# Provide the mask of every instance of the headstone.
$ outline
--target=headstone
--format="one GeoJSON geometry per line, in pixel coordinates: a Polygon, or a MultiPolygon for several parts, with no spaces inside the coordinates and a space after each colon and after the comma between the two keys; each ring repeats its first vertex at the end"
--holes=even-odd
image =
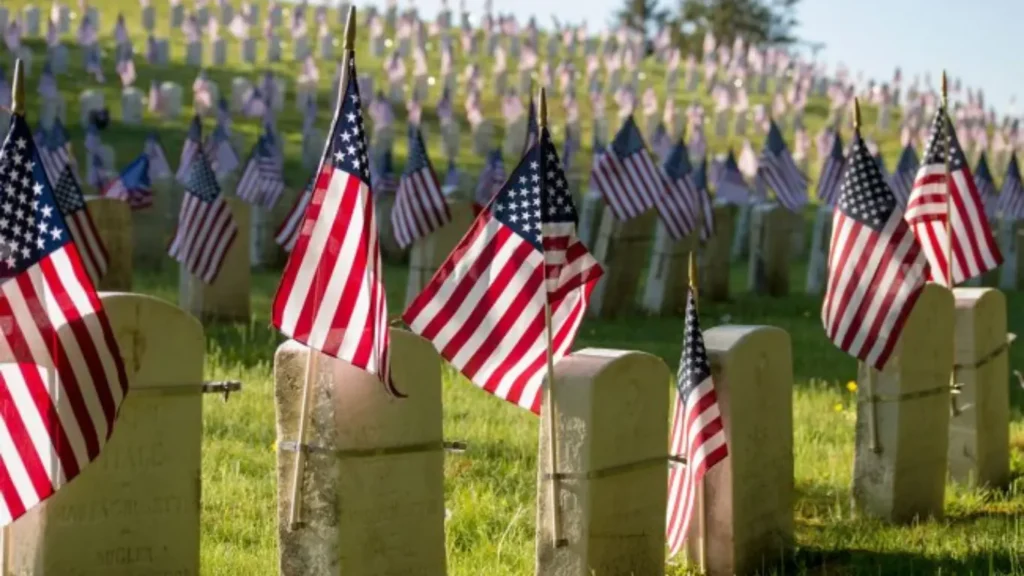
{"type": "Polygon", "coordinates": [[[1018,270],[1021,253],[1019,249],[1021,234],[1024,229],[1024,222],[1004,219],[999,219],[998,224],[998,236],[1000,251],[1004,259],[1000,269],[1000,276],[999,287],[1005,291],[1011,291],[1021,289],[1024,285],[1021,281],[1018,270]]]}
{"type": "Polygon", "coordinates": [[[334,59],[334,38],[330,35],[319,36],[320,54],[320,59],[326,61],[334,59]]]}
{"type": "Polygon", "coordinates": [[[103,92],[99,90],[89,89],[82,91],[79,97],[80,120],[83,127],[87,127],[90,123],[90,113],[105,108],[105,102],[103,92]]]}
{"type": "Polygon", "coordinates": [[[40,12],[38,7],[34,5],[28,5],[22,11],[25,35],[30,38],[36,38],[40,36],[40,12]]]}
{"type": "Polygon", "coordinates": [[[250,211],[249,204],[235,196],[225,196],[225,200],[229,206],[238,229],[237,235],[226,254],[219,273],[212,284],[207,284],[198,278],[190,275],[182,268],[180,272],[184,278],[181,282],[181,291],[179,295],[179,305],[194,316],[203,320],[207,319],[248,322],[250,318],[250,290],[251,278],[250,255],[250,211]]]}
{"type": "Polygon", "coordinates": [[[414,242],[409,248],[409,269],[405,299],[407,307],[427,284],[435,272],[445,260],[469,229],[474,217],[471,205],[467,202],[449,200],[448,205],[452,220],[431,234],[414,242]]]}
{"type": "Polygon", "coordinates": [[[181,86],[177,83],[167,81],[160,84],[160,109],[164,119],[174,120],[180,117],[182,109],[182,99],[183,91],[181,86]]]}
{"type": "Polygon", "coordinates": [[[247,78],[241,77],[236,77],[232,79],[231,88],[230,106],[232,111],[237,114],[242,112],[245,102],[245,96],[252,88],[252,84],[247,78]]]}
{"type": "Polygon", "coordinates": [[[597,574],[660,576],[665,573],[665,511],[667,503],[667,476],[668,398],[669,370],[660,358],[641,352],[587,348],[563,358],[555,367],[553,402],[544,401],[540,426],[537,493],[536,576],[590,576],[597,574]],[[556,547],[551,529],[554,510],[550,474],[554,471],[560,475],[557,503],[560,514],[560,534],[566,545],[556,547]],[[552,404],[557,407],[555,446],[558,470],[552,470],[549,431],[552,404]]]}
{"type": "Polygon", "coordinates": [[[818,208],[815,218],[806,281],[806,293],[814,295],[820,295],[824,293],[827,276],[828,255],[831,241],[833,216],[833,207],[823,205],[818,208]]]}
{"type": "Polygon", "coordinates": [[[279,3],[275,3],[271,5],[268,12],[268,16],[271,26],[276,29],[282,26],[282,7],[279,3]]]}
{"type": "Polygon", "coordinates": [[[64,4],[60,4],[57,11],[57,17],[56,19],[58,32],[62,35],[70,32],[70,8],[64,4]]]}
{"type": "Polygon", "coordinates": [[[151,5],[147,5],[142,8],[142,25],[144,30],[151,32],[155,30],[156,24],[156,15],[155,8],[151,5]]]}
{"type": "Polygon", "coordinates": [[[748,257],[750,244],[750,235],[751,215],[755,204],[751,202],[737,206],[736,222],[732,244],[731,258],[733,262],[738,262],[748,257]]]}
{"type": "Polygon", "coordinates": [[[708,301],[725,301],[729,299],[730,293],[731,267],[731,254],[736,214],[736,206],[716,201],[712,206],[715,225],[715,232],[707,241],[700,251],[698,280],[701,298],[708,301]]]}
{"type": "Polygon", "coordinates": [[[503,151],[503,157],[508,158],[516,158],[521,156],[523,151],[523,147],[526,140],[528,128],[528,122],[525,113],[523,116],[510,123],[505,126],[503,143],[502,147],[503,151]]]}
{"type": "Polygon", "coordinates": [[[727,460],[707,471],[703,484],[705,543],[700,540],[698,517],[691,522],[687,543],[688,557],[699,558],[702,546],[708,576],[755,573],[789,555],[794,542],[794,470],[792,349],[789,335],[780,328],[768,326],[727,326],[716,326],[703,333],[725,431],[729,454],[727,460]]]}
{"type": "Polygon", "coordinates": [[[430,342],[405,330],[390,329],[390,338],[392,361],[392,375],[395,386],[409,398],[397,399],[383,392],[377,377],[336,359],[319,354],[311,384],[306,436],[301,442],[298,433],[309,347],[291,340],[277,349],[274,363],[278,457],[277,461],[279,568],[280,576],[313,576],[410,574],[440,576],[446,574],[443,438],[441,392],[441,360],[430,342]],[[293,494],[296,446],[300,442],[309,447],[301,477],[300,526],[292,531],[290,513],[293,494]]]}
{"type": "MultiPolygon", "coordinates": [[[[401,248],[398,243],[390,219],[390,215],[395,203],[396,195],[394,191],[381,193],[375,196],[374,201],[377,218],[382,258],[390,262],[406,262],[410,256],[410,251],[401,248]]],[[[432,275],[423,271],[423,276],[429,279],[432,275]]],[[[407,283],[407,291],[409,290],[407,283]]]]}
{"type": "Polygon", "coordinates": [[[58,93],[53,97],[43,98],[40,104],[40,123],[47,129],[52,126],[55,120],[59,118],[61,122],[66,124],[66,103],[63,95],[58,93]]]}
{"type": "Polygon", "coordinates": [[[59,75],[65,74],[68,69],[68,48],[62,44],[48,48],[48,61],[54,74],[59,75]]]}
{"type": "Polygon", "coordinates": [[[196,19],[198,23],[201,27],[206,27],[209,21],[209,7],[205,4],[197,6],[196,11],[196,19]]]}
{"type": "Polygon", "coordinates": [[[885,369],[880,372],[860,364],[858,371],[858,394],[853,493],[854,508],[867,516],[897,523],[909,523],[915,520],[942,516],[948,456],[950,408],[950,375],[953,367],[954,299],[951,291],[935,283],[927,283],[907,319],[902,334],[885,369]]]}
{"type": "Polygon", "coordinates": [[[167,255],[167,248],[171,240],[176,221],[181,192],[174,194],[172,184],[165,180],[156,180],[152,182],[153,193],[151,206],[145,209],[132,211],[133,249],[134,265],[136,269],[161,270],[172,262],[167,255]]]}
{"type": "Polygon", "coordinates": [[[652,209],[627,222],[620,222],[613,215],[607,205],[603,212],[594,247],[593,254],[605,270],[594,289],[588,311],[595,317],[610,318],[628,314],[634,310],[640,276],[646,264],[651,245],[656,213],[652,209]]]}
{"type": "Polygon", "coordinates": [[[136,88],[131,86],[123,89],[121,101],[122,115],[122,120],[125,124],[132,125],[136,125],[142,123],[144,103],[144,96],[142,92],[136,88]]]}
{"type": "Polygon", "coordinates": [[[133,252],[131,210],[128,204],[121,200],[99,197],[86,197],[87,209],[108,257],[107,273],[98,282],[97,289],[102,291],[123,292],[130,292],[132,288],[133,268],[133,252]]]}
{"type": "Polygon", "coordinates": [[[168,38],[160,38],[156,40],[157,51],[159,55],[158,60],[158,64],[165,67],[170,61],[170,46],[168,38]]]}
{"type": "Polygon", "coordinates": [[[956,410],[951,417],[948,464],[951,479],[964,484],[998,490],[1006,488],[1010,482],[1009,426],[1010,412],[1008,354],[1009,342],[1006,327],[1007,320],[1006,299],[1002,292],[989,288],[957,288],[953,290],[955,301],[955,381],[961,387],[954,399],[956,410]]]}
{"type": "Polygon", "coordinates": [[[647,275],[641,307],[645,312],[656,315],[682,315],[685,311],[689,280],[688,261],[693,242],[693,235],[681,240],[673,240],[660,218],[656,224],[650,263],[647,269],[647,275]]]}
{"type": "Polygon", "coordinates": [[[234,17],[234,9],[231,3],[227,2],[222,2],[220,5],[220,12],[219,17],[221,25],[226,26],[230,25],[234,17]]]}
{"type": "Polygon", "coordinates": [[[257,59],[257,43],[255,39],[251,38],[247,38],[242,41],[242,58],[245,63],[250,64],[255,64],[257,59]]]}
{"type": "Polygon", "coordinates": [[[202,429],[201,389],[205,343],[202,327],[184,312],[157,298],[137,294],[107,293],[100,296],[127,371],[129,390],[121,405],[114,429],[96,460],[57,493],[36,506],[11,526],[12,574],[100,576],[125,573],[126,569],[137,573],[200,574],[200,493],[202,429]]]}
{"type": "MultiPolygon", "coordinates": [[[[803,211],[790,214],[794,217],[790,219],[792,220],[791,231],[790,259],[803,260],[806,254],[808,246],[807,237],[807,227],[803,215],[803,211]]],[[[800,167],[800,170],[806,173],[804,169],[800,167]]]]}
{"type": "Polygon", "coordinates": [[[95,6],[89,5],[85,11],[87,16],[89,20],[97,30],[102,30],[101,20],[99,11],[95,6]]]}
{"type": "Polygon", "coordinates": [[[227,59],[227,46],[225,38],[218,38],[212,42],[212,59],[214,66],[222,66],[226,65],[227,59]]]}
{"type": "Polygon", "coordinates": [[[202,42],[198,41],[186,43],[186,64],[193,67],[202,67],[203,63],[203,47],[202,42]]]}
{"type": "Polygon", "coordinates": [[[306,59],[307,56],[311,53],[308,36],[303,36],[294,38],[293,51],[293,55],[295,60],[300,62],[306,59]]]}
{"type": "Polygon", "coordinates": [[[302,157],[303,165],[307,170],[314,171],[317,169],[323,152],[323,145],[325,140],[323,131],[313,127],[304,135],[302,143],[302,157]]]}
{"type": "Polygon", "coordinates": [[[792,229],[798,216],[776,203],[765,203],[754,206],[751,214],[750,249],[748,276],[748,291],[757,294],[764,294],[776,297],[786,296],[789,292],[790,267],[792,260],[792,229]]]}
{"type": "Polygon", "coordinates": [[[8,8],[5,6],[0,6],[0,31],[7,31],[9,24],[9,19],[10,17],[8,8]]]}
{"type": "Polygon", "coordinates": [[[180,29],[184,21],[185,15],[185,7],[181,2],[176,4],[172,4],[171,8],[170,29],[180,29]]]}
{"type": "Polygon", "coordinates": [[[26,78],[33,78],[33,71],[34,53],[32,49],[29,45],[23,45],[16,53],[16,57],[22,59],[22,68],[26,78]]]}
{"type": "Polygon", "coordinates": [[[268,62],[275,63],[280,62],[282,58],[282,52],[281,39],[275,35],[267,40],[267,58],[268,62]]]}

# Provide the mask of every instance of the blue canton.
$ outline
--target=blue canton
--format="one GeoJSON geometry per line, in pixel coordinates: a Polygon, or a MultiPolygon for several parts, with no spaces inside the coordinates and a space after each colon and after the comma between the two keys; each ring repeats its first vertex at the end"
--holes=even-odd
{"type": "Polygon", "coordinates": [[[357,75],[354,58],[348,57],[349,67],[346,88],[336,115],[330,140],[331,146],[328,152],[331,156],[335,168],[356,177],[370,187],[370,174],[362,112],[357,80],[357,75]]]}
{"type": "Polygon", "coordinates": [[[419,172],[426,168],[432,168],[429,161],[423,140],[421,129],[417,126],[410,126],[409,137],[409,157],[404,172],[405,175],[411,175],[419,172]]]}
{"type": "Polygon", "coordinates": [[[771,121],[765,144],[765,149],[772,154],[777,156],[788,151],[787,147],[781,132],[773,120],[771,121]]]}
{"type": "Polygon", "coordinates": [[[190,169],[186,191],[206,203],[211,203],[219,196],[220,190],[216,177],[204,152],[198,151],[190,169]]]}
{"type": "Polygon", "coordinates": [[[0,248],[0,278],[10,278],[17,275],[68,243],[70,238],[31,136],[30,129],[22,115],[13,115],[11,122],[11,128],[0,150],[0,248]]]}
{"type": "Polygon", "coordinates": [[[615,154],[621,159],[640,152],[646,149],[641,133],[632,116],[629,116],[626,120],[621,128],[613,140],[611,147],[615,154]]]}
{"type": "Polygon", "coordinates": [[[984,150],[982,151],[979,158],[974,174],[976,181],[980,181],[992,184],[994,184],[994,180],[991,173],[984,150]]]}
{"type": "Polygon", "coordinates": [[[663,167],[667,175],[672,181],[676,181],[684,177],[693,173],[693,167],[690,160],[686,146],[681,140],[675,144],[663,163],[663,167]]]}
{"type": "Polygon", "coordinates": [[[929,140],[926,146],[924,163],[929,164],[941,164],[945,162],[948,155],[950,170],[957,170],[967,165],[966,158],[944,109],[940,107],[936,112],[932,122],[929,140]],[[950,148],[951,155],[946,151],[950,148]]]}
{"type": "Polygon", "coordinates": [[[85,208],[85,203],[83,195],[70,165],[65,165],[54,189],[54,193],[57,205],[62,215],[69,215],[85,208]]]}
{"type": "Polygon", "coordinates": [[[884,180],[877,164],[859,133],[855,133],[851,155],[841,184],[838,207],[845,215],[881,233],[896,207],[896,199],[884,180]]]}
{"type": "Polygon", "coordinates": [[[684,404],[697,387],[712,375],[700,326],[695,297],[692,289],[689,290],[685,318],[685,333],[682,354],[677,375],[677,383],[679,395],[684,404]]]}

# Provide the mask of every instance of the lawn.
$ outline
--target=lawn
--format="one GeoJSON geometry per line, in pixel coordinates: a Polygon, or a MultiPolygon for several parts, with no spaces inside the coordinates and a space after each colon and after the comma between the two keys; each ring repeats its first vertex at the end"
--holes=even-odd
{"type": "MultiPolygon", "coordinates": [[[[705,304],[701,313],[705,329],[726,323],[776,325],[788,331],[793,343],[796,506],[796,549],[766,568],[778,573],[851,574],[1024,573],[1024,391],[1012,380],[1012,454],[1014,482],[1006,494],[948,488],[945,519],[899,528],[852,517],[849,504],[853,461],[854,397],[846,384],[855,377],[855,361],[833,347],[824,336],[819,319],[820,298],[795,294],[779,300],[743,295],[745,271],[738,265],[733,273],[734,301],[705,304]]],[[[247,325],[215,325],[207,327],[206,379],[232,378],[244,381],[244,391],[225,403],[211,397],[206,400],[203,457],[202,573],[219,576],[276,574],[276,503],[272,361],[281,337],[268,325],[270,303],[280,272],[274,269],[253,274],[252,318],[247,325]]],[[[520,576],[533,573],[537,417],[480,392],[448,370],[444,383],[445,439],[467,441],[470,450],[445,460],[446,504],[452,514],[446,525],[449,569],[452,576],[520,576]]],[[[577,345],[644,350],[663,358],[674,371],[678,361],[683,326],[679,318],[637,316],[615,321],[585,321],[577,345]]],[[[173,163],[187,128],[189,107],[178,122],[147,117],[145,127],[120,126],[119,87],[108,55],[105,94],[114,120],[103,139],[116,148],[121,166],[131,160],[148,131],[158,130],[173,163]]],[[[144,46],[138,1],[99,0],[105,47],[112,53],[111,31],[118,11],[126,16],[137,50],[144,46]]],[[[172,35],[172,65],[162,70],[140,66],[138,86],[148,88],[150,79],[177,81],[188,89],[197,71],[186,67],[180,31],[172,35]]],[[[288,145],[287,175],[294,188],[307,178],[299,159],[301,118],[291,100],[279,123],[288,145]]],[[[88,85],[81,71],[81,53],[72,50],[73,73],[59,79],[76,145],[84,134],[77,122],[77,96],[88,85]]],[[[162,271],[137,271],[136,289],[176,302],[177,278],[169,265],[162,271]]],[[[238,43],[230,42],[230,66],[209,71],[224,92],[237,74],[253,79],[262,70],[240,63],[238,43]]],[[[393,264],[385,270],[392,314],[400,312],[406,269],[393,264]]],[[[1024,294],[1008,293],[1009,331],[1024,331],[1024,294]]],[[[331,113],[326,108],[334,63],[322,63],[320,122],[325,129],[331,113]]],[[[812,134],[824,124],[827,102],[815,98],[807,108],[807,124],[812,134]]],[[[900,146],[896,131],[875,135],[891,167],[900,146]]],[[[473,175],[482,162],[469,151],[469,129],[464,124],[461,163],[473,175]]],[[[237,120],[233,129],[251,144],[258,128],[257,122],[237,120]]],[[[379,86],[383,78],[380,63],[365,56],[359,55],[360,72],[376,74],[379,86]]],[[[1024,367],[1024,348],[1011,348],[1010,369],[1024,367]]],[[[664,77],[658,64],[648,61],[643,68],[652,82],[664,77]]],[[[278,74],[293,78],[295,66],[290,61],[272,66],[278,74]]],[[[702,94],[677,94],[677,104],[709,100],[702,94]]],[[[165,36],[168,4],[155,1],[162,23],[159,33],[165,36]]],[[[711,149],[719,151],[740,141],[711,138],[711,149]]],[[[495,98],[487,94],[484,108],[492,118],[498,116],[495,98]]],[[[793,287],[803,286],[804,265],[793,268],[793,287]]],[[[32,40],[40,70],[44,49],[40,40],[32,40]]],[[[396,142],[396,162],[403,164],[405,142],[396,142]]],[[[589,115],[584,111],[584,143],[589,144],[589,115]]],[[[437,124],[428,105],[425,116],[429,131],[437,124]]],[[[875,110],[865,109],[865,125],[872,126],[875,110]]],[[[23,0],[4,2],[12,11],[26,4],[23,0]]],[[[439,143],[433,137],[430,152],[439,160],[439,143]]],[[[35,97],[35,78],[31,78],[29,95],[35,97]]],[[[35,123],[34,108],[29,101],[30,122],[35,123]]],[[[577,170],[590,162],[584,153],[577,170]]]]}

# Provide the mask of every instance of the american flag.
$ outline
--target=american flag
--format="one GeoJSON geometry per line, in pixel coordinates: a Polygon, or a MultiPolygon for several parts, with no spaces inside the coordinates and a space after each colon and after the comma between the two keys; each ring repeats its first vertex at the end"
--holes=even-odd
{"type": "Polygon", "coordinates": [[[686,464],[674,462],[670,464],[668,486],[667,523],[666,532],[670,558],[680,552],[685,542],[697,500],[697,493],[706,472],[728,456],[726,436],[701,330],[694,293],[691,289],[688,293],[686,312],[686,329],[677,380],[677,392],[670,438],[670,455],[686,458],[686,464]]]}
{"type": "MultiPolygon", "coordinates": [[[[685,144],[680,140],[672,148],[665,159],[662,168],[666,183],[665,193],[657,195],[654,203],[660,219],[672,240],[681,240],[693,231],[697,218],[698,204],[702,199],[693,178],[693,170],[685,144]]],[[[702,230],[702,237],[706,238],[707,230],[702,230]]],[[[707,198],[702,203],[708,204],[707,198]]]]}
{"type": "Polygon", "coordinates": [[[242,112],[246,117],[253,118],[262,118],[269,112],[270,108],[268,102],[263,93],[259,88],[254,86],[247,91],[243,99],[242,112]]]}
{"type": "Polygon", "coordinates": [[[767,184],[774,190],[779,201],[783,206],[792,212],[796,212],[807,203],[807,180],[795,163],[776,124],[772,120],[767,136],[759,164],[767,184]]]}
{"type": "Polygon", "coordinates": [[[66,166],[73,164],[73,157],[71,153],[71,145],[67,132],[59,118],[55,118],[51,128],[45,132],[40,146],[37,150],[42,164],[49,180],[52,183],[57,181],[66,166]]]}
{"type": "Polygon", "coordinates": [[[304,220],[305,212],[310,200],[312,196],[312,188],[316,178],[311,178],[307,183],[303,191],[296,200],[288,214],[275,234],[275,242],[287,252],[292,252],[298,238],[298,233],[304,220]]]}
{"type": "Polygon", "coordinates": [[[475,193],[474,209],[478,213],[490,202],[492,197],[500,190],[506,179],[506,174],[501,147],[495,147],[486,157],[484,168],[481,172],[478,181],[475,193]]]}
{"type": "Polygon", "coordinates": [[[214,173],[204,152],[200,150],[192,160],[175,232],[169,248],[170,256],[185,266],[186,270],[209,285],[216,279],[228,250],[236,238],[238,229],[230,208],[223,198],[214,173]]]}
{"type": "Polygon", "coordinates": [[[944,109],[939,108],[934,117],[923,163],[919,168],[904,217],[920,243],[929,263],[930,280],[944,284],[948,282],[947,252],[950,248],[947,232],[947,202],[953,207],[951,220],[953,265],[952,283],[957,284],[996,268],[1002,261],[1002,256],[993,236],[968,164],[944,109]],[[948,181],[946,175],[947,161],[949,170],[948,181]]]}
{"type": "Polygon", "coordinates": [[[731,204],[742,205],[749,203],[751,193],[750,188],[738,166],[734,153],[730,150],[717,175],[716,188],[716,197],[731,204]]]}
{"type": "Polygon", "coordinates": [[[111,327],[94,287],[84,269],[75,240],[58,209],[59,201],[38,159],[26,119],[15,114],[0,153],[0,180],[7,181],[2,193],[9,208],[0,227],[0,259],[0,320],[3,324],[3,346],[8,356],[0,371],[0,430],[4,431],[0,451],[0,467],[3,471],[0,494],[0,526],[7,526],[74,479],[98,455],[112,431],[127,388],[127,377],[111,327]]]}
{"type": "Polygon", "coordinates": [[[889,184],[894,194],[901,209],[905,209],[910,195],[919,166],[918,156],[912,145],[908,143],[902,151],[894,172],[890,175],[889,184]]]}
{"type": "Polygon", "coordinates": [[[149,158],[150,180],[166,178],[171,176],[171,170],[164,151],[157,134],[153,133],[148,136],[144,145],[144,152],[149,158]]]}
{"type": "Polygon", "coordinates": [[[236,194],[245,201],[269,209],[274,207],[284,190],[285,186],[281,166],[277,161],[274,151],[262,136],[254,146],[236,186],[236,194]]]}
{"type": "Polygon", "coordinates": [[[834,214],[828,266],[829,275],[822,310],[822,322],[829,339],[839,348],[879,370],[883,369],[899,339],[905,321],[913,307],[927,278],[928,261],[910,228],[902,218],[896,203],[865,143],[856,129],[834,214]]]}
{"type": "Polygon", "coordinates": [[[371,181],[375,183],[373,187],[373,195],[378,196],[394,193],[398,190],[399,179],[394,170],[392,153],[391,149],[384,149],[377,154],[376,158],[372,160],[370,169],[371,175],[371,181]]]}
{"type": "Polygon", "coordinates": [[[1007,170],[998,199],[998,209],[1004,220],[1019,220],[1024,219],[1024,188],[1022,184],[1016,154],[1010,154],[1007,170]]]}
{"type": "Polygon", "coordinates": [[[818,182],[817,197],[824,205],[834,206],[840,188],[845,162],[842,139],[837,131],[832,138],[831,150],[824,160],[818,182]]]}
{"type": "Polygon", "coordinates": [[[528,109],[527,130],[526,140],[524,144],[523,153],[525,156],[526,151],[535,145],[537,141],[539,132],[536,107],[531,92],[528,109]]]}
{"type": "Polygon", "coordinates": [[[576,236],[577,214],[549,132],[542,128],[538,144],[529,149],[504,186],[477,217],[467,234],[402,316],[412,331],[430,340],[441,355],[478,387],[539,414],[546,369],[547,339],[544,303],[550,302],[553,350],[555,363],[569,351],[584,315],[587,297],[603,271],[576,236]]]}
{"type": "Polygon", "coordinates": [[[93,45],[85,48],[85,70],[87,74],[91,74],[96,82],[101,84],[105,82],[105,75],[103,74],[100,49],[98,45],[93,45]]]}
{"type": "Polygon", "coordinates": [[[133,210],[143,209],[152,205],[152,190],[149,176],[150,168],[149,156],[143,153],[127,166],[113,182],[107,186],[103,193],[105,197],[127,201],[133,210]]]}
{"type": "Polygon", "coordinates": [[[212,133],[205,142],[205,151],[212,168],[217,176],[226,176],[238,168],[241,162],[232,144],[229,131],[224,124],[218,123],[212,133]]]}
{"type": "Polygon", "coordinates": [[[192,121],[181,151],[178,169],[176,173],[176,179],[183,185],[188,186],[191,172],[191,166],[198,152],[202,150],[202,125],[199,115],[195,115],[192,121]]]}
{"type": "Polygon", "coordinates": [[[418,239],[426,237],[449,222],[451,218],[450,211],[426,151],[421,132],[418,126],[410,126],[408,162],[399,183],[395,203],[391,213],[391,223],[394,229],[396,240],[400,247],[405,248],[418,239]]]}
{"type": "Polygon", "coordinates": [[[132,54],[127,50],[118,60],[116,64],[116,71],[121,79],[123,87],[128,87],[134,84],[137,78],[136,68],[132,54]]]}
{"type": "Polygon", "coordinates": [[[980,155],[973,175],[975,184],[981,198],[986,216],[990,222],[996,217],[996,213],[998,201],[994,180],[990,170],[986,156],[983,150],[980,155]]]}
{"type": "MultiPolygon", "coordinates": [[[[65,225],[78,249],[82,263],[93,285],[97,284],[106,273],[108,268],[108,253],[88,211],[85,200],[70,165],[66,165],[53,190],[57,205],[65,221],[65,225]]],[[[2,220],[0,220],[0,230],[4,229],[2,220]]],[[[18,228],[12,228],[16,232],[18,228]]]]}
{"type": "Polygon", "coordinates": [[[348,71],[308,207],[273,303],[272,323],[285,335],[314,349],[347,362],[377,376],[392,394],[398,394],[391,381],[386,295],[384,290],[377,223],[371,189],[364,127],[354,54],[348,53],[345,58],[348,71]]]}
{"type": "Polygon", "coordinates": [[[595,161],[591,176],[591,182],[603,196],[616,219],[620,221],[627,221],[638,216],[654,206],[656,198],[663,194],[664,184],[643,140],[642,136],[632,116],[628,116],[609,147],[595,161]]]}

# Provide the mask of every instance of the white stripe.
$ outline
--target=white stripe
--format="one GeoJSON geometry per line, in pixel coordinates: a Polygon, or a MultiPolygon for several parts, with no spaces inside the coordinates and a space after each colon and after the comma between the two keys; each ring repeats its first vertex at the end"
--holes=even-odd
{"type": "MultiPolygon", "coordinates": [[[[0,458],[7,468],[10,478],[20,499],[25,507],[29,508],[38,503],[40,499],[30,478],[26,467],[17,449],[4,419],[0,417],[0,458]]],[[[0,365],[0,373],[5,381],[15,378],[23,378],[17,365],[6,364],[8,365],[0,365]]]]}

